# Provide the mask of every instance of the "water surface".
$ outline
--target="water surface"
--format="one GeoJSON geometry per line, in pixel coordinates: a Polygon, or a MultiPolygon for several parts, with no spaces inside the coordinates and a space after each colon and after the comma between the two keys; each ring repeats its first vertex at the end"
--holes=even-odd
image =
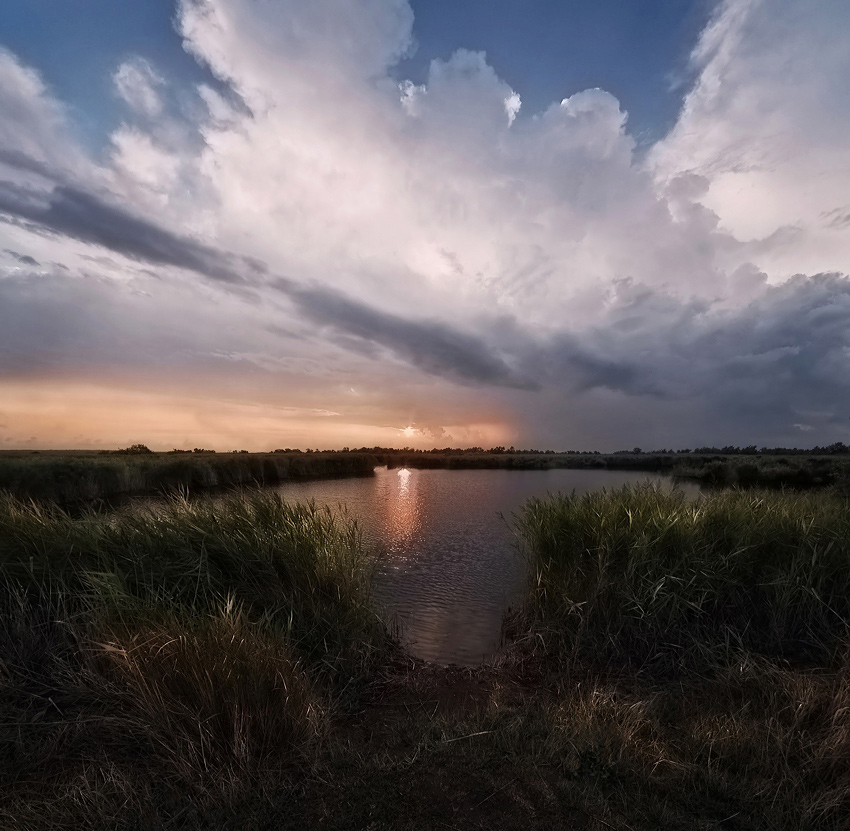
{"type": "MultiPolygon", "coordinates": [[[[361,522],[365,544],[378,554],[372,590],[376,599],[400,624],[403,639],[413,655],[435,662],[474,665],[493,655],[498,648],[503,612],[522,595],[527,571],[512,529],[512,517],[528,498],[561,492],[585,492],[651,480],[673,488],[672,478],[643,472],[563,469],[532,471],[492,470],[390,470],[378,467],[374,478],[342,479],[282,484],[278,489],[288,501],[312,500],[332,507],[345,506],[361,522]]],[[[698,485],[677,485],[695,496],[698,485]]]]}

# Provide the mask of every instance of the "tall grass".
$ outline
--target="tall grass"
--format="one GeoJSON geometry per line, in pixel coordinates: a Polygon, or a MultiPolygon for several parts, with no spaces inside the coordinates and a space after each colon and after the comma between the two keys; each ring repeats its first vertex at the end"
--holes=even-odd
{"type": "MultiPolygon", "coordinates": [[[[17,808],[32,804],[33,789],[41,789],[66,811],[87,812],[80,799],[99,798],[114,786],[116,800],[126,799],[134,776],[148,786],[215,799],[268,786],[325,735],[329,715],[347,703],[372,666],[391,645],[388,630],[369,602],[369,566],[355,522],[311,505],[289,505],[274,494],[255,492],[213,501],[174,498],[153,509],[111,514],[90,512],[74,518],[60,509],[0,496],[0,789],[18,796],[17,808]],[[96,772],[112,784],[80,784],[96,772]]],[[[103,819],[106,807],[91,809],[103,819]]]]}
{"type": "Polygon", "coordinates": [[[564,730],[569,738],[571,770],[621,783],[624,804],[639,805],[644,827],[675,825],[672,806],[704,821],[741,828],[846,829],[850,796],[850,500],[835,493],[728,490],[704,494],[697,501],[648,485],[531,501],[519,520],[531,557],[532,582],[525,607],[511,625],[534,652],[531,664],[553,681],[557,695],[545,718],[553,740],[564,730]]]}
{"type": "Polygon", "coordinates": [[[97,455],[90,453],[57,452],[40,454],[0,453],[0,487],[22,496],[51,500],[64,504],[77,503],[129,494],[261,484],[275,484],[293,479],[371,475],[378,462],[372,455],[351,453],[295,454],[280,453],[264,454],[179,454],[97,455]]]}
{"type": "Polygon", "coordinates": [[[533,555],[534,585],[527,612],[532,625],[550,640],[557,653],[664,675],[684,667],[727,665],[742,652],[833,667],[846,644],[850,619],[850,500],[833,494],[741,491],[733,490],[710,493],[695,501],[648,484],[613,491],[531,500],[519,523],[533,555]]]}

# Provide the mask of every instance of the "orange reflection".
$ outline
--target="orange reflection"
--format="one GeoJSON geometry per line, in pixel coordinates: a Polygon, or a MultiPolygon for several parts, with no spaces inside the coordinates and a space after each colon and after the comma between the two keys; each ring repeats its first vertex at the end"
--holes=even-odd
{"type": "Polygon", "coordinates": [[[393,551],[398,551],[413,539],[421,525],[421,498],[417,486],[417,477],[413,472],[405,468],[398,471],[396,488],[391,486],[387,502],[387,509],[388,513],[386,526],[388,530],[389,548],[393,551]]]}

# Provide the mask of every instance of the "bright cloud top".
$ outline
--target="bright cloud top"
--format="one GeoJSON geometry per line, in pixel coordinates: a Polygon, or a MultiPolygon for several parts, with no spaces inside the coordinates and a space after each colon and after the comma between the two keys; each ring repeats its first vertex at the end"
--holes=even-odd
{"type": "Polygon", "coordinates": [[[69,142],[69,117],[36,73],[8,51],[0,54],[0,363],[12,404],[0,418],[0,444],[27,442],[36,412],[43,442],[92,442],[82,431],[93,407],[79,390],[93,388],[126,418],[126,441],[156,435],[161,445],[217,441],[254,447],[391,443],[586,446],[823,442],[847,438],[850,335],[850,152],[846,147],[848,58],[841,34],[850,16],[825,0],[807,3],[730,0],[720,6],[693,53],[696,79],[672,132],[647,153],[639,153],[617,98],[599,88],[577,93],[539,113],[523,113],[520,97],[477,52],[461,50],[432,66],[424,85],[393,81],[390,70],[413,48],[414,16],[403,0],[258,4],[244,0],[183,0],[175,20],[186,49],[223,84],[174,91],[154,65],[137,56],[116,67],[112,81],[128,112],[100,159],[69,142]],[[144,394],[145,408],[127,403],[144,394]]]}

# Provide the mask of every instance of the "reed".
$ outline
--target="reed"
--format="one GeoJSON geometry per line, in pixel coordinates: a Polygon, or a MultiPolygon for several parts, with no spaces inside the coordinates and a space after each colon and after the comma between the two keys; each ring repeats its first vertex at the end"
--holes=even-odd
{"type": "Polygon", "coordinates": [[[734,664],[740,655],[748,653],[827,667],[836,663],[847,640],[850,605],[850,501],[835,494],[728,490],[706,494],[696,501],[648,484],[616,490],[531,501],[519,523],[532,554],[534,583],[526,612],[528,625],[550,640],[552,650],[564,659],[587,659],[665,677],[680,670],[734,664]]]}
{"type": "Polygon", "coordinates": [[[368,452],[333,452],[215,453],[206,451],[171,453],[132,452],[128,451],[0,451],[0,487],[18,495],[72,505],[130,495],[280,483],[292,480],[372,475],[377,465],[431,469],[479,469],[546,470],[555,468],[637,470],[698,480],[713,488],[729,486],[806,489],[831,487],[850,493],[850,462],[845,454],[826,456],[809,456],[799,453],[786,456],[683,453],[600,454],[596,453],[450,452],[433,453],[376,449],[368,452]]]}
{"type": "Polygon", "coordinates": [[[281,483],[290,480],[372,475],[378,459],[368,454],[346,453],[275,453],[261,454],[171,453],[105,454],[65,451],[36,453],[8,452],[0,454],[0,488],[21,496],[53,501],[62,504],[78,504],[130,494],[143,494],[281,483]]]}
{"type": "MultiPolygon", "coordinates": [[[[181,789],[200,805],[250,794],[254,799],[307,759],[306,753],[326,736],[330,718],[356,698],[357,689],[393,641],[369,599],[369,566],[355,521],[312,505],[289,505],[270,492],[245,493],[217,500],[174,497],[153,508],[109,514],[91,511],[75,517],[59,509],[6,496],[0,499],[0,788],[21,812],[33,804],[61,806],[84,827],[89,810],[103,822],[113,800],[126,799],[135,777],[167,794],[181,789]],[[85,799],[107,802],[86,808],[85,799]]],[[[146,804],[163,809],[163,796],[150,795],[146,804]]]]}

